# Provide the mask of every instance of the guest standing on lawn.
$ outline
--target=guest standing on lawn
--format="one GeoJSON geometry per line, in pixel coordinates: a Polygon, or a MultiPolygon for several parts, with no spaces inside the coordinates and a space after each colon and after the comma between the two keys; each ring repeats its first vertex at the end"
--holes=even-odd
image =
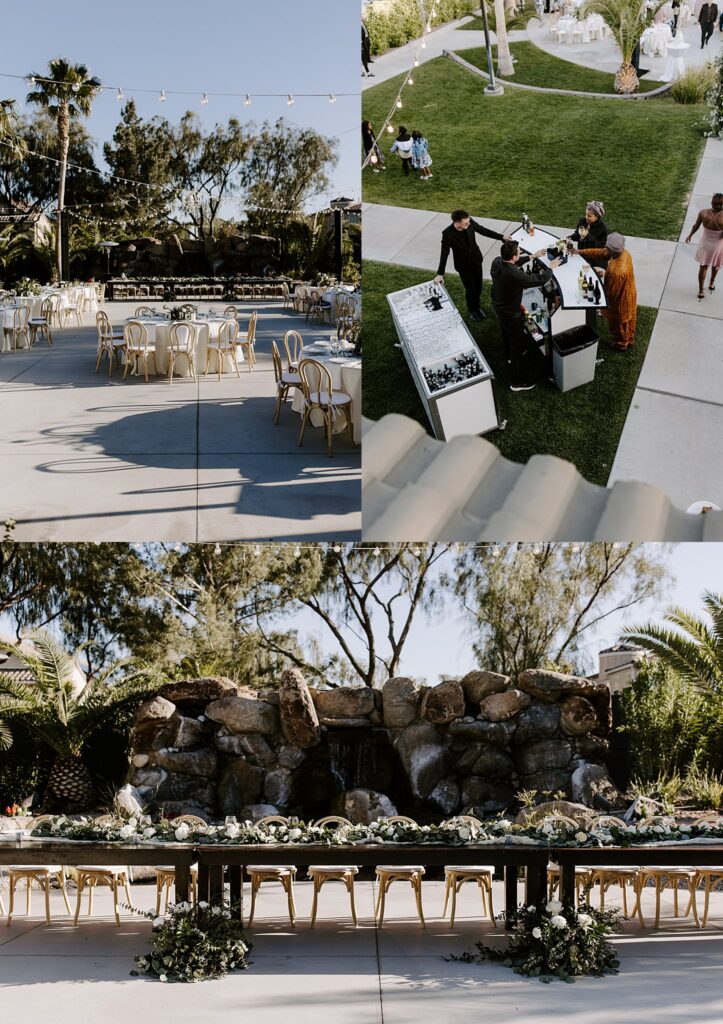
{"type": "Polygon", "coordinates": [[[451,212],[452,224],[445,229],[442,234],[440,260],[437,275],[434,279],[436,283],[443,283],[448,256],[452,253],[454,266],[460,277],[465,290],[465,296],[470,318],[475,321],[479,321],[487,316],[481,308],[481,296],[483,276],[483,258],[476,241],[475,234],[479,234],[502,241],[511,241],[510,237],[485,228],[473,220],[467,211],[461,209],[451,212]]]}
{"type": "Polygon", "coordinates": [[[374,62],[371,57],[371,47],[370,34],[364,21],[362,19],[361,30],[361,57],[364,70],[362,76],[374,77],[373,73],[369,70],[369,65],[374,62]]]}
{"type": "Polygon", "coordinates": [[[365,157],[365,162],[377,173],[381,170],[386,170],[384,157],[374,132],[372,122],[365,119],[362,123],[362,138],[365,157]]]}
{"type": "Polygon", "coordinates": [[[708,267],[711,268],[709,291],[713,292],[715,288],[715,280],[719,269],[723,264],[723,193],[717,193],[712,196],[711,207],[699,211],[697,218],[690,232],[685,241],[689,244],[699,227],[703,226],[703,235],[695,255],[696,260],[700,265],[698,275],[698,297],[701,301],[704,297],[705,284],[708,267]]]}
{"type": "Polygon", "coordinates": [[[426,180],[434,177],[430,170],[432,163],[432,159],[429,153],[427,140],[419,131],[415,130],[412,133],[412,165],[415,170],[421,171],[420,180],[426,180]]]}
{"type": "Polygon", "coordinates": [[[604,274],[604,285],[607,308],[602,310],[602,314],[608,319],[611,347],[620,351],[625,351],[634,345],[637,313],[637,295],[632,258],[625,248],[625,239],[622,234],[615,232],[609,234],[604,248],[584,250],[584,258],[604,259],[609,261],[604,274]]]}
{"type": "MultiPolygon", "coordinates": [[[[552,261],[549,268],[543,268],[540,273],[528,274],[520,268],[531,258],[520,254],[519,244],[514,241],[505,241],[501,247],[500,255],[493,260],[490,271],[492,280],[492,306],[499,323],[506,354],[511,366],[511,377],[510,390],[515,391],[531,390],[544,373],[544,364],[538,346],[525,327],[521,304],[523,291],[527,288],[544,285],[552,276],[552,271],[560,265],[560,259],[552,261]]],[[[542,249],[534,255],[540,258],[546,250],[542,249]]]]}
{"type": "Polygon", "coordinates": [[[406,127],[400,126],[397,137],[392,145],[390,152],[397,152],[402,162],[402,168],[404,176],[409,176],[412,157],[413,140],[406,127]]]}
{"type": "Polygon", "coordinates": [[[717,4],[713,2],[707,2],[702,4],[698,16],[698,20],[701,30],[701,50],[708,42],[713,34],[719,13],[717,4]]]}

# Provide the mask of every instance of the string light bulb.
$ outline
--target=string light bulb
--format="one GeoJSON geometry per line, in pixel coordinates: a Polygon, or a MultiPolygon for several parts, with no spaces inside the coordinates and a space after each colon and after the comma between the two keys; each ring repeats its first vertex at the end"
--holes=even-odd
{"type": "Polygon", "coordinates": [[[80,84],[76,82],[74,82],[71,87],[71,88],[74,93],[78,93],[80,90],[80,84]]]}
{"type": "Polygon", "coordinates": [[[166,102],[166,95],[165,90],[161,90],[159,96],[159,101],[162,102],[166,102]]]}
{"type": "Polygon", "coordinates": [[[295,101],[293,95],[289,93],[287,100],[287,105],[289,106],[294,105],[295,101]]]}
{"type": "Polygon", "coordinates": [[[209,102],[209,97],[207,92],[204,92],[201,99],[201,104],[206,106],[209,102]]]}
{"type": "Polygon", "coordinates": [[[124,95],[123,91],[121,87],[118,87],[116,95],[116,100],[121,101],[123,101],[124,97],[124,95]]]}
{"type": "Polygon", "coordinates": [[[336,97],[333,93],[329,93],[329,103],[330,105],[336,103],[336,97]]]}
{"type": "Polygon", "coordinates": [[[220,555],[222,550],[221,547],[220,543],[217,542],[214,547],[214,554],[216,555],[220,555]]]}
{"type": "Polygon", "coordinates": [[[250,95],[246,94],[244,101],[244,106],[248,107],[252,105],[252,100],[250,95]]]}
{"type": "Polygon", "coordinates": [[[387,130],[389,134],[393,134],[394,130],[394,129],[391,123],[387,126],[387,130]]]}
{"type": "Polygon", "coordinates": [[[407,80],[407,82],[409,85],[413,85],[414,84],[414,80],[412,76],[410,75],[407,80]]]}

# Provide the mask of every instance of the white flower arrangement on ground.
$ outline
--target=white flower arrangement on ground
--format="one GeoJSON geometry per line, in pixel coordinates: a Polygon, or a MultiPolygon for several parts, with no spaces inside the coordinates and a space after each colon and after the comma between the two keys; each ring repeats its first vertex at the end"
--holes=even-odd
{"type": "Polygon", "coordinates": [[[547,983],[556,978],[569,982],[580,976],[597,976],[618,973],[619,961],[616,951],[609,939],[618,916],[616,911],[602,912],[582,904],[576,909],[564,906],[557,900],[550,900],[545,906],[520,906],[511,916],[512,929],[506,949],[488,948],[482,943],[476,943],[476,952],[467,952],[449,959],[472,963],[496,961],[512,968],[516,973],[538,978],[547,983]]]}
{"type": "Polygon", "coordinates": [[[130,973],[136,977],[141,973],[152,975],[163,981],[196,982],[220,977],[232,970],[248,969],[247,954],[250,948],[244,937],[238,913],[226,906],[212,906],[201,900],[195,907],[187,902],[176,904],[163,915],[135,910],[134,912],[153,921],[151,937],[152,953],[134,957],[138,968],[130,973]]]}

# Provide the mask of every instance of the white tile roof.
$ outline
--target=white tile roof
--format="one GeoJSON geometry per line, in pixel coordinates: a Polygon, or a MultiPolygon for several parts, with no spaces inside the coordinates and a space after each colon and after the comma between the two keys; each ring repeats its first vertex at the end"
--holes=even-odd
{"type": "Polygon", "coordinates": [[[417,421],[393,413],[376,422],[365,421],[363,448],[363,537],[370,541],[533,541],[556,540],[583,541],[723,541],[723,511],[694,517],[673,506],[665,493],[647,484],[625,481],[606,488],[586,482],[572,464],[550,455],[533,456],[525,466],[504,458],[493,444],[480,437],[458,437],[445,444],[430,437],[417,421]]]}

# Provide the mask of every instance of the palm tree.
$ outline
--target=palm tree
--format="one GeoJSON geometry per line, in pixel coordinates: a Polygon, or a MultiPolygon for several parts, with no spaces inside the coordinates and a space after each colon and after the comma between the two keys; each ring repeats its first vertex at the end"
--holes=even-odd
{"type": "Polygon", "coordinates": [[[670,608],[666,612],[663,620],[678,628],[674,631],[655,624],[647,624],[637,627],[628,627],[623,630],[623,637],[657,656],[659,660],[687,679],[706,690],[723,694],[723,594],[705,592],[703,601],[712,625],[680,608],[670,608]]]}
{"type": "Polygon", "coordinates": [[[144,672],[132,672],[117,683],[109,679],[123,664],[118,662],[97,678],[85,680],[73,657],[45,631],[33,631],[19,644],[3,644],[23,661],[32,671],[35,681],[31,683],[0,682],[0,716],[26,723],[29,730],[53,750],[55,757],[43,799],[45,809],[57,809],[67,812],[82,810],[92,806],[95,798],[95,788],[82,756],[86,741],[102,726],[151,692],[159,683],[144,672]]]}
{"type": "Polygon", "coordinates": [[[505,4],[504,0],[494,0],[494,7],[495,21],[494,30],[497,43],[497,66],[498,74],[502,77],[512,77],[515,73],[514,66],[511,55],[507,33],[505,4]]]}
{"type": "Polygon", "coordinates": [[[101,88],[100,79],[90,76],[89,69],[83,64],[73,64],[63,58],[55,58],[49,62],[49,73],[46,77],[35,74],[29,75],[29,81],[34,87],[25,98],[27,102],[38,106],[55,117],[57,122],[59,149],[58,220],[56,239],[56,258],[58,278],[62,280],[62,215],[64,207],[65,190],[71,119],[90,114],[93,100],[101,88]]]}
{"type": "Polygon", "coordinates": [[[639,81],[631,59],[645,29],[653,23],[656,15],[667,0],[653,0],[652,6],[648,7],[649,0],[586,0],[579,12],[579,19],[585,19],[589,13],[600,13],[607,24],[621,53],[622,63],[615,76],[614,88],[617,93],[631,94],[639,91],[639,81]]]}

